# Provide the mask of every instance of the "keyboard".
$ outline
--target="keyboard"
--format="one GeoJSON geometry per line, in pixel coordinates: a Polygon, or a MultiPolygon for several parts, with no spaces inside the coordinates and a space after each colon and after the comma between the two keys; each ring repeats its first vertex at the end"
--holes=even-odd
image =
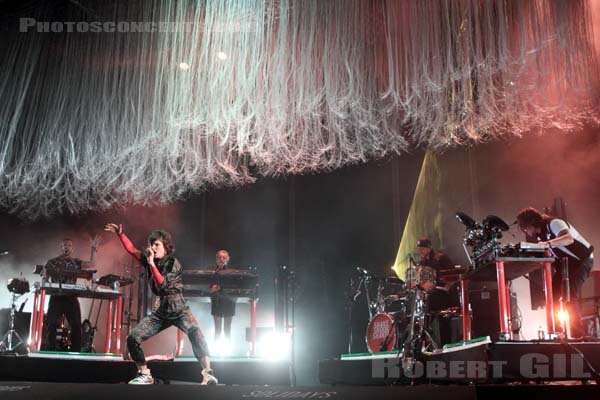
{"type": "Polygon", "coordinates": [[[187,297],[211,297],[210,285],[219,284],[222,293],[235,298],[240,298],[241,301],[258,297],[258,274],[250,270],[241,270],[228,268],[217,273],[213,270],[184,270],[182,274],[184,289],[184,295],[187,297]]]}
{"type": "Polygon", "coordinates": [[[50,282],[42,282],[42,284],[36,283],[36,290],[44,290],[49,295],[65,295],[86,298],[109,299],[113,299],[121,296],[121,293],[117,290],[106,288],[90,286],[86,286],[81,284],[68,284],[64,283],[62,284],[50,282]]]}

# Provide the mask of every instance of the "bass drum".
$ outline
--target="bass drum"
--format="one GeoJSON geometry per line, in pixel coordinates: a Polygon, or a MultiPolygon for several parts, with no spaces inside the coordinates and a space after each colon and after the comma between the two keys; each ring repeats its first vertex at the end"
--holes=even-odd
{"type": "Polygon", "coordinates": [[[390,351],[394,349],[396,342],[396,334],[393,314],[381,313],[374,316],[368,324],[366,341],[369,351],[373,353],[385,351],[390,351]]]}

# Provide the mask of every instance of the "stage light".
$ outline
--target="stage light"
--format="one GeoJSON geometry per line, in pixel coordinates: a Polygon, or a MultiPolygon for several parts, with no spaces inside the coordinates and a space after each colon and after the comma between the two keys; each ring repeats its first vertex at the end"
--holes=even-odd
{"type": "Polygon", "coordinates": [[[263,337],[257,344],[257,355],[268,360],[280,360],[289,358],[291,349],[291,335],[287,332],[271,332],[263,337]]]}
{"type": "Polygon", "coordinates": [[[223,61],[227,59],[228,57],[226,53],[221,51],[219,52],[217,52],[217,57],[218,59],[223,61]]]}
{"type": "Polygon", "coordinates": [[[179,64],[179,68],[182,70],[188,70],[190,69],[190,65],[189,64],[185,62],[182,62],[179,64]]]}
{"type": "Polygon", "coordinates": [[[562,310],[557,312],[557,318],[560,322],[562,324],[567,325],[569,322],[569,314],[567,310],[562,310]]]}
{"type": "Polygon", "coordinates": [[[214,344],[211,350],[211,354],[212,353],[217,357],[226,357],[231,355],[233,350],[232,347],[231,343],[228,339],[221,337],[214,344]]]}

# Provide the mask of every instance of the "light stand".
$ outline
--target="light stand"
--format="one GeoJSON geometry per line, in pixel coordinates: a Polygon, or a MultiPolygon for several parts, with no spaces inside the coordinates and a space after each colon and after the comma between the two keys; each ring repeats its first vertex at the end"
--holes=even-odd
{"type": "Polygon", "coordinates": [[[566,339],[571,339],[571,329],[570,312],[571,299],[570,288],[569,271],[568,258],[563,256],[562,260],[562,269],[561,296],[559,300],[559,307],[561,319],[560,322],[562,331],[561,335],[566,339]]]}
{"type": "Polygon", "coordinates": [[[274,332],[285,336],[289,341],[290,349],[289,358],[290,362],[289,369],[289,374],[291,386],[295,386],[296,382],[296,375],[295,364],[296,352],[295,340],[296,324],[295,320],[296,288],[297,283],[295,271],[287,266],[279,266],[276,272],[274,281],[275,305],[275,321],[274,332]]]}
{"type": "Polygon", "coordinates": [[[289,303],[291,310],[290,314],[290,318],[287,325],[290,332],[290,348],[290,374],[291,386],[294,387],[296,386],[296,380],[295,357],[295,333],[296,329],[295,318],[295,309],[296,297],[295,299],[296,280],[295,271],[291,270],[288,276],[288,281],[290,293],[289,299],[289,303]]]}

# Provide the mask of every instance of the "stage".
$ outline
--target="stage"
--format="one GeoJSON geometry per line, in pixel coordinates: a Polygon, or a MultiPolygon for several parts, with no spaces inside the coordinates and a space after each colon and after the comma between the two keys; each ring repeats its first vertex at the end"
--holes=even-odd
{"type": "Polygon", "coordinates": [[[228,386],[170,385],[136,386],[120,384],[109,385],[103,384],[32,383],[28,382],[5,382],[0,385],[1,398],[8,400],[43,399],[77,399],[98,400],[129,398],[143,398],[148,400],[169,398],[180,400],[190,399],[229,400],[255,398],[281,399],[288,398],[346,400],[361,399],[426,399],[436,398],[468,400],[506,398],[524,398],[552,400],[568,398],[595,399],[600,393],[599,387],[595,385],[566,386],[562,385],[519,385],[515,386],[501,385],[461,386],[433,385],[381,387],[318,386],[314,387],[262,386],[228,386]]]}
{"type": "Polygon", "coordinates": [[[275,361],[246,357],[235,357],[213,360],[212,364],[220,383],[215,386],[199,386],[199,366],[193,357],[179,357],[171,361],[149,360],[148,364],[156,380],[155,385],[143,386],[126,385],[127,380],[135,376],[136,368],[133,362],[123,360],[120,355],[46,352],[34,352],[26,356],[0,356],[0,390],[2,399],[71,399],[144,398],[149,400],[157,398],[196,399],[298,398],[311,399],[428,399],[442,396],[446,399],[490,399],[510,396],[552,399],[562,399],[566,397],[593,398],[600,395],[600,387],[587,364],[575,361],[562,370],[560,363],[579,350],[595,369],[600,367],[600,343],[494,343],[486,337],[458,345],[448,346],[441,353],[427,356],[424,372],[427,376],[411,379],[402,375],[397,367],[398,352],[354,354],[344,355],[338,360],[322,360],[319,364],[320,386],[290,386],[289,361],[275,361]],[[524,379],[522,366],[517,362],[532,354],[535,359],[529,372],[544,375],[548,370],[552,376],[541,378],[530,377],[524,379]],[[479,379],[473,379],[468,375],[475,370],[479,379]],[[483,362],[488,368],[481,370],[477,362],[483,362]],[[499,371],[503,374],[499,379],[495,374],[499,371]]]}

